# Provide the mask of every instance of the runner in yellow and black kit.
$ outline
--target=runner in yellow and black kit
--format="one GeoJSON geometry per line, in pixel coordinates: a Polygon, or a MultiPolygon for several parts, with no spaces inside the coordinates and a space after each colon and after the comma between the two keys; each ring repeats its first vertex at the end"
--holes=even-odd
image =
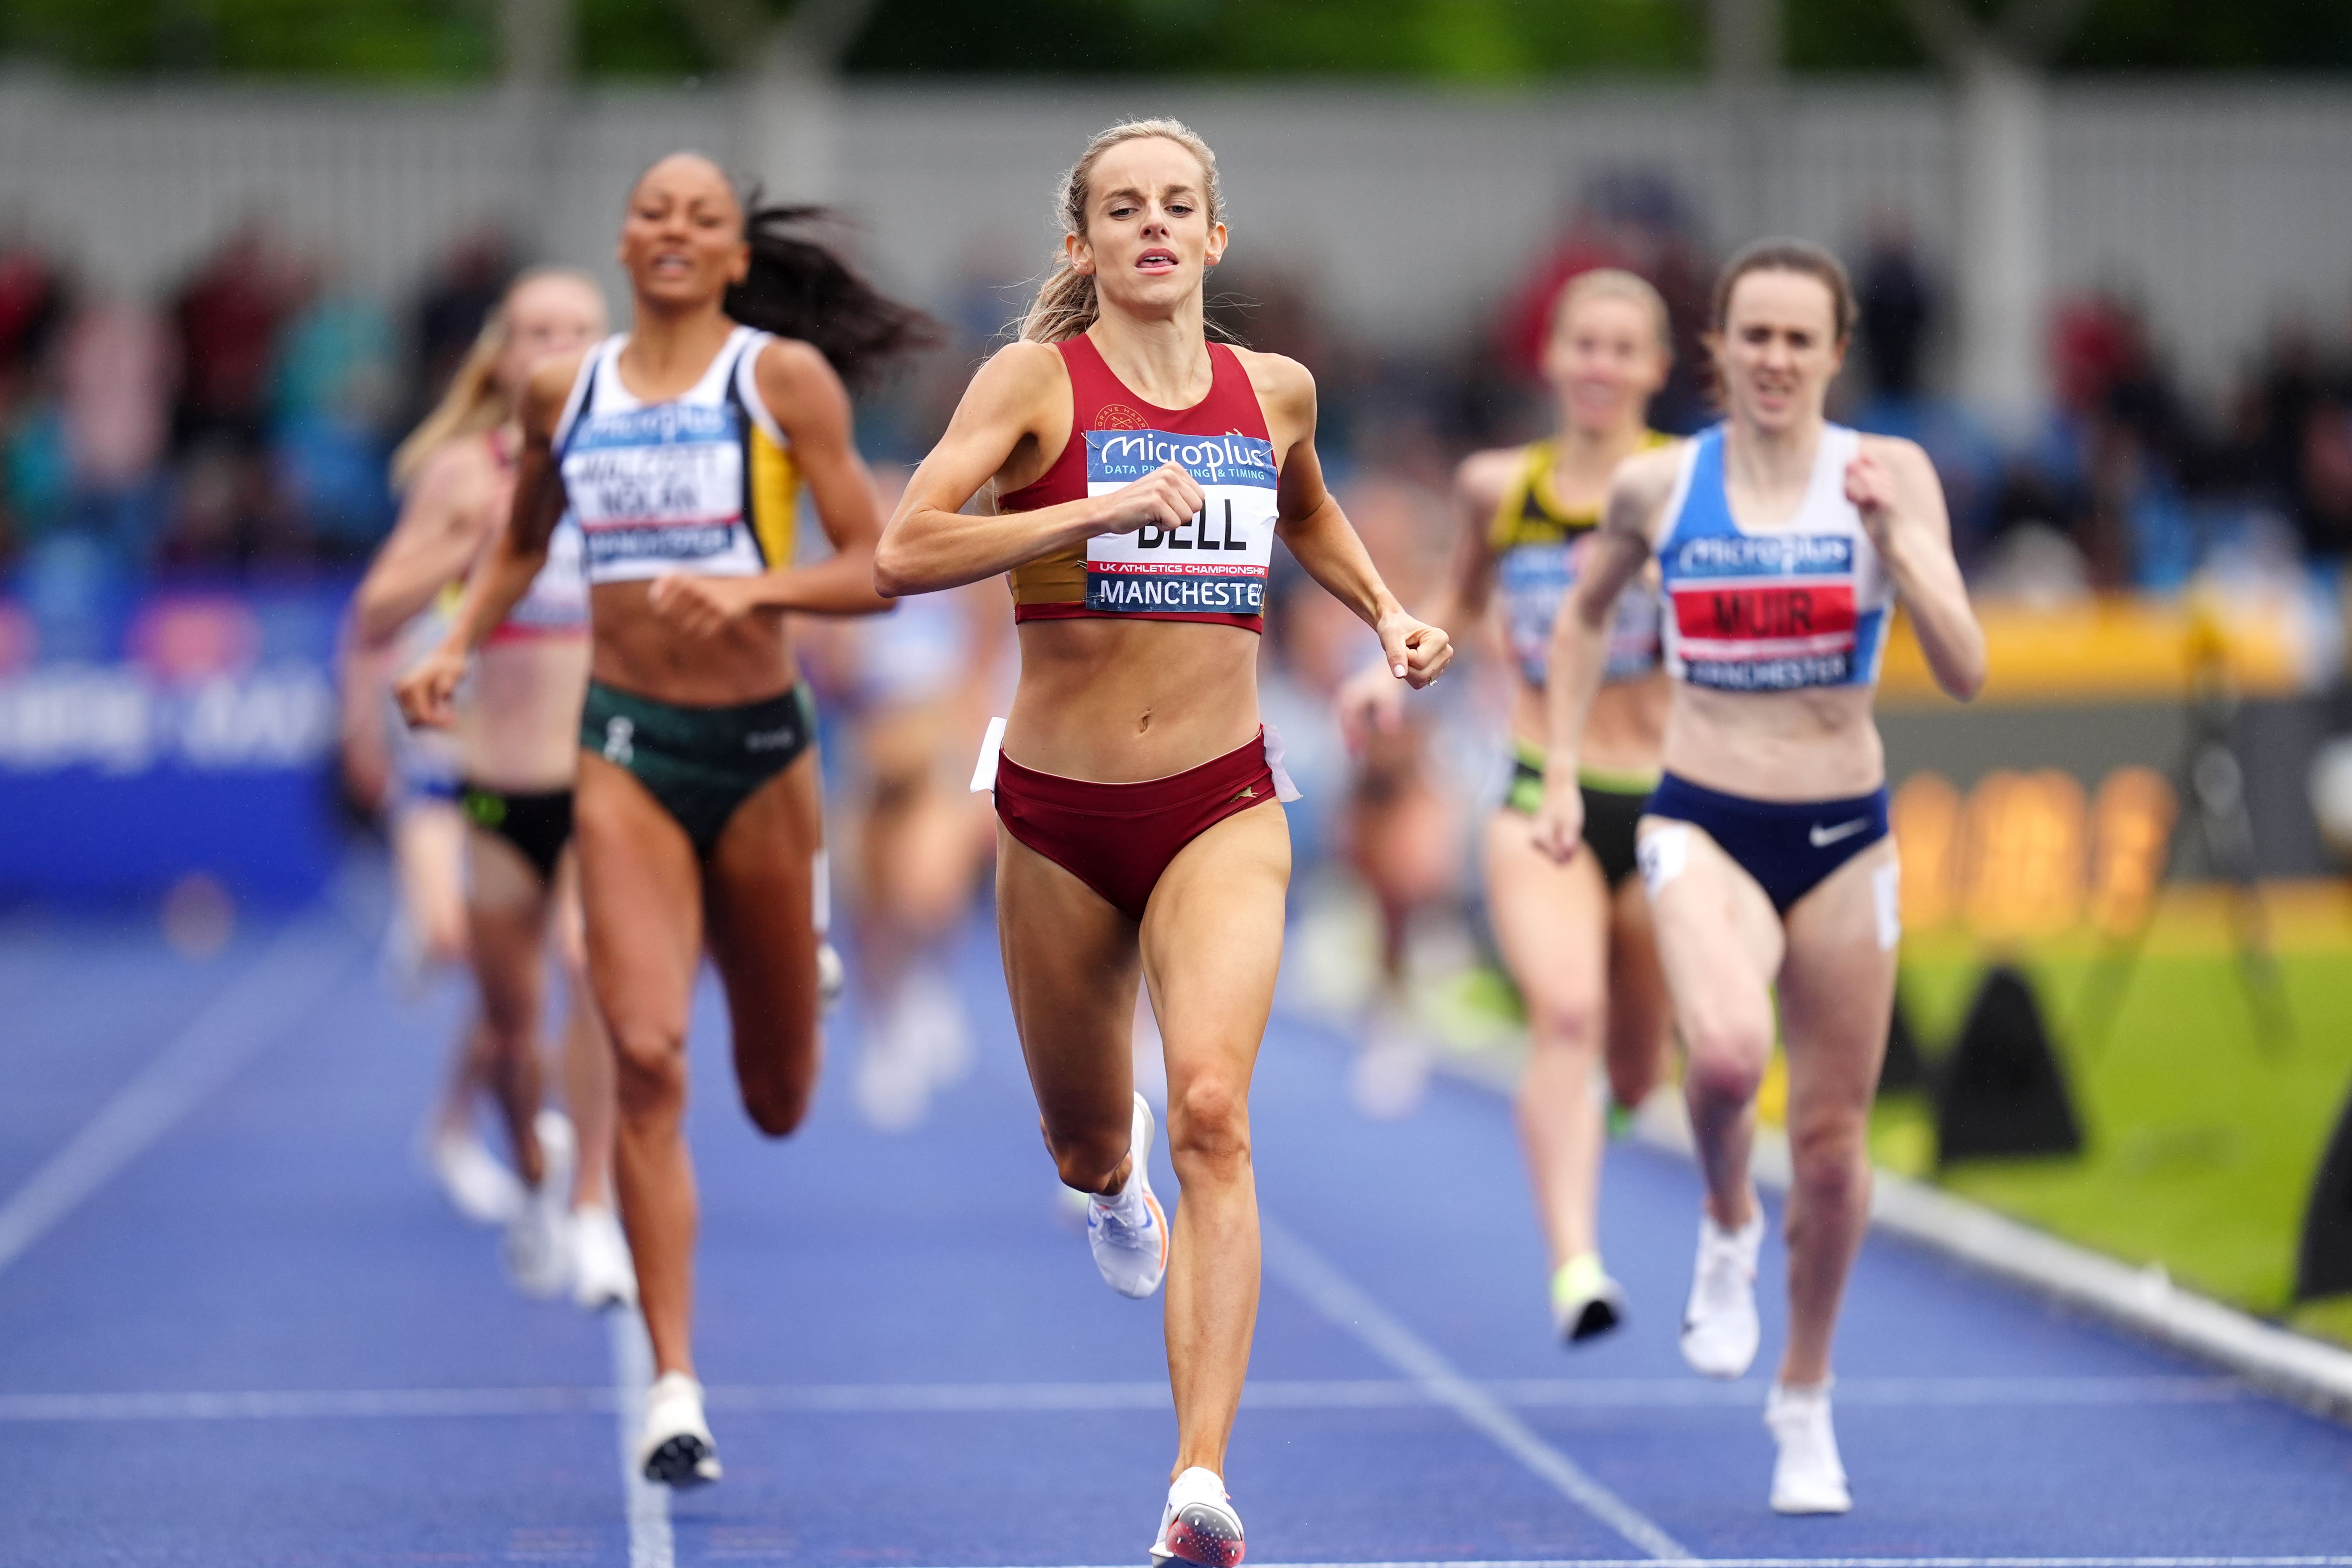
{"type": "MultiPolygon", "coordinates": [[[[1626,456],[1666,441],[1645,425],[1648,401],[1665,382],[1671,342],[1665,307],[1652,287],[1627,272],[1600,269],[1572,278],[1559,298],[1543,366],[1559,404],[1559,434],[1529,445],[1475,453],[1460,465],[1455,488],[1463,525],[1449,601],[1424,607],[1425,618],[1444,625],[1477,620],[1499,587],[1513,684],[1514,771],[1507,792],[1486,829],[1486,865],[1493,925],[1504,959],[1527,1002],[1532,1049],[1517,1097],[1518,1118],[1549,1253],[1553,1323],[1570,1343],[1613,1328],[1624,1311],[1621,1291],[1601,1268],[1597,1238],[1598,1167],[1606,1127],[1591,1070],[1603,1051],[1618,1102],[1637,1104],[1657,1082],[1668,1026],[1664,988],[1635,865],[1634,830],[1657,774],[1669,687],[1660,667],[1659,607],[1654,586],[1638,583],[1618,601],[1608,673],[1583,751],[1584,840],[1594,852],[1561,866],[1535,851],[1528,827],[1543,797],[1545,664],[1552,621],[1574,581],[1613,470],[1626,456]]],[[[1352,739],[1402,724],[1403,695],[1382,666],[1356,676],[1341,693],[1342,719],[1352,739]]]]}

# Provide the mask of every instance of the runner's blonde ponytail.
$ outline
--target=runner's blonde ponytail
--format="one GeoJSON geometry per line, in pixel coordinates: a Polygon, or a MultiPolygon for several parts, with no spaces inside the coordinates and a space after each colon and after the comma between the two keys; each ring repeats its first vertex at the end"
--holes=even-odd
{"type": "MultiPolygon", "coordinates": [[[[1118,123],[1097,134],[1065,176],[1056,196],[1056,216],[1065,235],[1085,238],[1092,168],[1105,152],[1124,141],[1161,137],[1181,145],[1198,160],[1203,172],[1206,220],[1213,225],[1223,220],[1222,193],[1215,156],[1206,142],[1188,126],[1171,118],[1150,118],[1118,123]]],[[[1094,277],[1075,269],[1064,246],[1057,246],[1052,266],[1019,325],[1018,336],[1024,340],[1052,343],[1080,335],[1093,324],[1100,311],[1094,277]]]]}
{"type": "Polygon", "coordinates": [[[544,278],[562,277],[581,283],[597,297],[599,320],[604,317],[601,287],[587,272],[565,267],[538,267],[526,269],[509,283],[499,304],[489,312],[440,400],[394,451],[390,461],[390,478],[394,492],[404,491],[436,454],[450,443],[496,429],[512,420],[517,413],[498,381],[499,361],[507,347],[510,304],[526,287],[544,278]]]}
{"type": "Polygon", "coordinates": [[[392,455],[389,476],[394,492],[404,491],[434,455],[449,443],[499,427],[512,416],[509,399],[498,384],[496,371],[507,340],[507,310],[503,301],[490,311],[439,401],[392,455]]]}

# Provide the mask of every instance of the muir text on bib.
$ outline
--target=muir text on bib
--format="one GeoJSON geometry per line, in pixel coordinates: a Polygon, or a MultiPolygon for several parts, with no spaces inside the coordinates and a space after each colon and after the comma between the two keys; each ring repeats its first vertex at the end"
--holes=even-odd
{"type": "Polygon", "coordinates": [[[1090,612],[1146,615],[1225,615],[1254,618],[1262,614],[1276,520],[1276,473],[1270,442],[1244,435],[1189,435],[1146,429],[1087,431],[1088,496],[1098,496],[1120,489],[1172,461],[1184,467],[1202,487],[1204,507],[1199,514],[1172,529],[1147,526],[1131,533],[1096,536],[1087,541],[1086,605],[1090,612]]]}

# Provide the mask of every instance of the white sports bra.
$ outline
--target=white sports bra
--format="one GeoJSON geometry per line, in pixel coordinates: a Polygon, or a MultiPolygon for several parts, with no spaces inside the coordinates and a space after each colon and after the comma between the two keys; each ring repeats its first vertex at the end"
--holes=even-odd
{"type": "MultiPolygon", "coordinates": [[[[545,561],[523,595],[488,639],[493,643],[548,637],[585,635],[590,625],[590,606],[581,530],[568,508],[559,520],[549,541],[545,561]]],[[[491,449],[509,484],[514,473],[514,457],[506,431],[492,434],[491,449]]]]}
{"type": "Polygon", "coordinates": [[[570,506],[582,531],[586,579],[590,584],[651,579],[675,570],[711,576],[753,576],[792,562],[798,481],[787,438],[769,412],[756,386],[756,358],[771,335],[737,326],[695,386],[676,400],[643,403],[625,388],[616,363],[627,336],[608,338],[586,357],[555,430],[553,445],[570,506]]]}

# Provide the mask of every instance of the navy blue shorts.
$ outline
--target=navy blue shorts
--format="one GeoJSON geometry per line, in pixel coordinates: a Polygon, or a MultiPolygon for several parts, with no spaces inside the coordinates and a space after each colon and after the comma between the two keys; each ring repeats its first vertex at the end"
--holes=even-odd
{"type": "Polygon", "coordinates": [[[1805,802],[1763,801],[1706,789],[1667,771],[1645,808],[1649,816],[1683,821],[1701,829],[1757,882],[1780,913],[1784,914],[1835,870],[1889,833],[1888,793],[1884,785],[1868,794],[1846,799],[1805,802]]]}

